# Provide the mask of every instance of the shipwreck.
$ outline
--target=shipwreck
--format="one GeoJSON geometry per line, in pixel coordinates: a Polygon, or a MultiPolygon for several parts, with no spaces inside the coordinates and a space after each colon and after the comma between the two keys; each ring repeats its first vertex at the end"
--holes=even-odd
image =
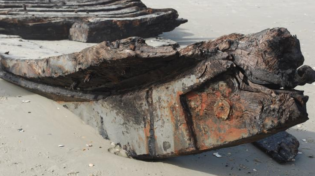
{"type": "Polygon", "coordinates": [[[290,161],[296,156],[299,143],[295,137],[283,131],[295,125],[308,120],[306,105],[308,98],[302,91],[294,90],[296,86],[315,82],[315,72],[311,67],[303,65],[304,58],[301,52],[299,40],[284,28],[275,28],[248,35],[233,33],[214,40],[199,42],[180,49],[177,43],[154,47],[148,45],[143,37],[153,37],[165,32],[170,31],[188,21],[179,17],[175,9],[150,9],[139,0],[29,0],[25,1],[4,0],[0,2],[0,34],[18,35],[25,39],[50,40],[68,39],[81,42],[102,42],[97,45],[85,49],[79,52],[40,59],[21,59],[8,53],[0,54],[0,78],[59,102],[87,123],[97,129],[104,138],[109,139],[126,151],[128,156],[140,159],[158,159],[193,154],[215,149],[253,142],[259,148],[268,153],[271,157],[280,162],[290,161]]]}
{"type": "MultiPolygon", "coordinates": [[[[157,159],[198,153],[210,150],[258,141],[276,133],[308,120],[306,105],[308,98],[302,91],[293,90],[295,86],[315,82],[315,72],[310,66],[303,66],[304,58],[301,52],[299,40],[284,28],[273,28],[249,35],[239,34],[226,35],[213,40],[196,43],[180,49],[176,44],[154,47],[147,45],[145,39],[138,37],[131,37],[124,39],[112,41],[106,41],[76,53],[33,60],[26,60],[15,58],[9,54],[1,54],[0,78],[59,102],[90,125],[97,129],[102,136],[120,145],[132,157],[142,159],[157,159]]],[[[281,139],[291,138],[289,143],[278,143],[277,137],[272,147],[277,149],[270,154],[283,160],[294,157],[298,145],[292,136],[284,135],[281,139]]],[[[269,148],[262,143],[255,143],[263,149],[269,148]]]]}
{"type": "Polygon", "coordinates": [[[18,35],[25,39],[48,40],[55,40],[68,39],[83,42],[101,42],[106,40],[111,41],[132,36],[149,37],[153,37],[165,32],[170,31],[187,21],[186,19],[178,18],[178,14],[176,10],[172,9],[153,9],[149,8],[139,0],[29,0],[25,1],[7,0],[2,0],[0,3],[0,34],[18,35]]]}

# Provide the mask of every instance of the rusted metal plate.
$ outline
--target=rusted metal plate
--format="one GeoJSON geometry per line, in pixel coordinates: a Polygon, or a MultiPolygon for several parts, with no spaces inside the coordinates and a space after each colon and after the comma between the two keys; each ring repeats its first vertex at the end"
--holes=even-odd
{"type": "Polygon", "coordinates": [[[82,42],[101,42],[105,40],[112,41],[132,36],[149,37],[156,36],[164,32],[170,31],[183,23],[187,22],[187,20],[178,18],[178,14],[176,10],[172,9],[154,9],[148,8],[139,0],[59,0],[44,1],[30,0],[26,1],[4,0],[0,2],[0,33],[14,35],[19,35],[23,38],[28,39],[39,39],[50,40],[69,39],[82,42]]]}
{"type": "Polygon", "coordinates": [[[150,159],[163,158],[198,153],[209,150],[252,142],[286,129],[296,124],[304,122],[308,119],[306,108],[307,97],[302,92],[287,88],[315,81],[315,71],[307,66],[301,66],[304,60],[297,38],[293,36],[285,28],[276,28],[249,35],[231,34],[211,41],[196,43],[180,50],[174,46],[148,47],[142,38],[130,38],[113,42],[105,42],[77,53],[39,60],[18,60],[8,57],[11,55],[1,55],[1,68],[0,77],[4,79],[58,101],[86,122],[97,129],[103,137],[121,145],[133,157],[143,159],[150,159]],[[75,87],[70,87],[75,80],[79,80],[75,87]],[[253,73],[256,67],[258,73],[253,73]],[[292,61],[287,64],[286,59],[292,61]],[[262,73],[269,76],[262,77],[262,73]],[[279,90],[279,86],[285,89],[279,90]]]}
{"type": "Polygon", "coordinates": [[[248,91],[240,88],[240,87],[247,86],[245,80],[239,79],[233,74],[231,75],[225,74],[214,79],[208,84],[195,90],[190,92],[185,96],[186,102],[189,108],[194,127],[194,131],[198,141],[197,145],[200,150],[206,150],[220,146],[223,144],[233,143],[249,137],[253,138],[257,135],[258,139],[260,133],[268,133],[269,130],[272,131],[282,127],[289,119],[294,118],[298,121],[298,116],[307,116],[305,107],[304,106],[307,100],[301,93],[294,97],[289,94],[275,91],[275,96],[248,91]],[[300,100],[302,100],[301,104],[296,104],[293,102],[300,100]],[[304,109],[302,112],[298,109],[304,109]]]}
{"type": "MultiPolygon", "coordinates": [[[[187,75],[181,79],[139,91],[128,93],[123,95],[111,96],[103,100],[93,102],[81,103],[62,103],[69,109],[91,125],[98,129],[101,134],[106,134],[106,138],[122,145],[129,153],[133,157],[144,159],[162,158],[197,153],[213,149],[253,142],[267,136],[307,120],[307,115],[305,107],[307,99],[300,93],[293,95],[286,93],[280,93],[275,97],[259,92],[248,92],[244,90],[240,90],[235,87],[241,87],[237,82],[238,81],[244,84],[245,80],[235,80],[234,87],[225,101],[231,103],[231,112],[226,120],[219,117],[214,112],[216,100],[215,96],[221,95],[210,87],[206,87],[198,91],[201,95],[195,99],[196,93],[193,87],[195,86],[199,87],[204,83],[211,82],[210,85],[217,85],[215,80],[199,80],[193,75],[187,75]],[[209,99],[201,99],[206,96],[209,99]],[[211,95],[212,90],[216,93],[211,95]],[[195,109],[190,106],[194,104],[195,109]],[[297,103],[301,98],[302,102],[297,103]],[[201,115],[195,115],[200,113],[204,113],[201,115]]],[[[212,62],[213,66],[209,69],[222,68],[222,72],[226,74],[226,63],[217,62],[219,63],[212,62]]],[[[223,73],[210,73],[219,82],[229,81],[218,75],[223,73]]],[[[230,74],[234,77],[236,73],[232,71],[230,74]]]]}

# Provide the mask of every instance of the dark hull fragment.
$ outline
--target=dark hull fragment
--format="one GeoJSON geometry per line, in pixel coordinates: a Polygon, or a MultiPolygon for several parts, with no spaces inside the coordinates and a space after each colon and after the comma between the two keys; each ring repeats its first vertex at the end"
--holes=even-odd
{"type": "Polygon", "coordinates": [[[147,8],[140,0],[91,0],[87,1],[71,0],[65,0],[39,1],[33,0],[25,1],[5,0],[0,2],[0,34],[18,35],[25,39],[48,40],[55,40],[68,39],[83,42],[93,42],[112,41],[132,36],[149,37],[156,36],[164,32],[167,32],[188,21],[187,20],[178,18],[178,14],[176,10],[172,9],[155,9],[147,8]]]}
{"type": "Polygon", "coordinates": [[[298,154],[299,142],[295,137],[290,134],[286,132],[280,132],[274,135],[252,143],[276,161],[280,163],[284,163],[288,162],[293,161],[297,154],[298,154]]]}
{"type": "Polygon", "coordinates": [[[142,38],[135,37],[113,42],[104,42],[77,53],[37,60],[22,60],[5,55],[1,55],[1,78],[31,90],[58,101],[84,121],[98,130],[103,137],[121,145],[130,156],[141,159],[157,159],[198,153],[215,149],[253,142],[259,140],[308,120],[306,105],[308,98],[303,92],[290,89],[298,85],[315,82],[314,70],[307,66],[300,67],[303,63],[304,59],[300,50],[299,41],[284,28],[276,28],[249,35],[235,34],[227,35],[211,41],[197,43],[182,49],[173,46],[149,47],[142,38]],[[276,87],[286,88],[281,90],[276,87]]]}

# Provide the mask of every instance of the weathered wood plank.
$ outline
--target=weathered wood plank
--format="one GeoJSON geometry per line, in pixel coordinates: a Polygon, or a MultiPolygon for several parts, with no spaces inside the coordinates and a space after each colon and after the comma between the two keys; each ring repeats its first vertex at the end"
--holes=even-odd
{"type": "Polygon", "coordinates": [[[314,81],[314,76],[311,68],[307,66],[300,67],[304,60],[303,56],[299,48],[299,41],[285,29],[280,28],[278,29],[266,30],[257,34],[247,35],[233,34],[222,37],[212,41],[195,44],[181,50],[177,50],[174,46],[166,46],[155,48],[147,45],[142,38],[134,37],[113,42],[103,42],[98,45],[85,49],[81,52],[38,60],[21,60],[9,57],[11,55],[3,55],[2,64],[3,68],[7,71],[35,82],[57,86],[63,88],[91,91],[95,90],[102,91],[118,91],[123,89],[128,90],[134,87],[138,87],[144,84],[149,84],[175,76],[184,70],[186,70],[201,60],[208,58],[222,60],[230,60],[244,71],[249,80],[254,83],[278,88],[283,87],[293,88],[298,85],[302,85],[314,81]],[[274,47],[282,44],[282,47],[274,47]],[[259,41],[260,45],[256,45],[259,41]]]}
{"type": "Polygon", "coordinates": [[[156,36],[164,32],[170,31],[181,24],[188,21],[184,19],[179,19],[177,11],[173,9],[153,9],[147,8],[140,0],[104,0],[100,1],[96,0],[90,1],[65,1],[61,0],[49,1],[21,1],[5,0],[0,2],[0,25],[1,29],[0,34],[19,35],[23,38],[28,39],[39,39],[50,40],[69,39],[82,42],[101,42],[106,40],[111,41],[132,36],[149,37],[156,36]]]}

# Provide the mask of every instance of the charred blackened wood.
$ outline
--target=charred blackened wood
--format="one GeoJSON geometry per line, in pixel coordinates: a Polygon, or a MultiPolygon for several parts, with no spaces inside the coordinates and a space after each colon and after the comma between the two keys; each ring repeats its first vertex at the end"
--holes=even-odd
{"type": "MultiPolygon", "coordinates": [[[[73,88],[83,91],[120,92],[124,92],[139,88],[160,81],[166,81],[172,79],[182,72],[192,67],[205,59],[230,61],[240,68],[253,89],[273,93],[264,87],[275,88],[293,88],[298,85],[302,85],[313,82],[315,79],[314,71],[308,66],[299,67],[303,64],[304,59],[299,47],[299,41],[286,30],[282,28],[276,29],[266,30],[256,34],[247,35],[235,34],[224,36],[213,41],[198,43],[179,50],[172,45],[159,47],[155,48],[147,45],[143,39],[134,37],[112,42],[103,42],[98,45],[85,49],[81,52],[59,56],[38,60],[21,60],[9,55],[3,55],[2,64],[4,70],[27,79],[31,81],[73,90],[73,88]],[[225,45],[225,49],[221,48],[225,45]]],[[[201,78],[208,69],[206,65],[199,78],[201,78]]]]}
{"type": "Polygon", "coordinates": [[[103,42],[98,45],[88,48],[80,52],[71,54],[47,58],[40,60],[21,60],[9,55],[2,59],[2,65],[5,70],[19,76],[34,82],[42,83],[47,85],[51,85],[70,90],[76,90],[86,92],[104,92],[119,93],[141,88],[142,87],[156,82],[160,80],[164,81],[173,77],[184,71],[189,67],[197,63],[192,59],[185,59],[179,60],[179,52],[172,46],[164,46],[156,48],[146,45],[144,40],[137,37],[125,39],[119,41],[109,42],[103,42]],[[130,49],[131,46],[137,46],[134,50],[130,49]]]}
{"type": "Polygon", "coordinates": [[[119,144],[133,157],[144,159],[150,159],[163,158],[198,153],[214,149],[242,144],[256,141],[303,122],[308,119],[306,108],[307,97],[300,91],[287,88],[315,81],[314,71],[307,66],[301,67],[304,59],[301,53],[298,39],[291,35],[285,28],[276,28],[249,35],[233,34],[221,37],[215,40],[193,44],[183,49],[179,49],[173,46],[149,47],[142,38],[135,37],[113,42],[104,42],[77,53],[38,60],[22,60],[11,58],[11,55],[1,55],[1,71],[0,77],[4,79],[58,101],[81,118],[94,127],[105,137],[119,144]],[[262,73],[268,75],[263,78],[262,73]]]}
{"type": "Polygon", "coordinates": [[[140,0],[91,0],[87,1],[69,0],[42,1],[32,0],[26,1],[4,0],[0,2],[0,27],[4,29],[0,31],[1,33],[13,35],[19,35],[23,38],[28,39],[37,39],[50,40],[69,39],[82,42],[101,42],[105,40],[112,41],[132,36],[149,37],[156,36],[164,32],[170,31],[183,23],[187,22],[187,20],[178,18],[178,14],[176,10],[172,9],[153,9],[147,8],[140,0]]]}
{"type": "Polygon", "coordinates": [[[308,66],[304,66],[298,69],[304,62],[304,58],[301,52],[299,40],[294,36],[292,36],[285,28],[278,28],[280,29],[265,30],[255,34],[245,36],[240,34],[233,34],[221,37],[212,42],[204,42],[190,46],[197,48],[193,54],[189,49],[187,55],[190,57],[195,55],[207,57],[219,52],[219,51],[232,57],[226,59],[232,59],[235,64],[243,70],[243,72],[252,83],[274,88],[293,88],[299,85],[303,85],[306,83],[314,82],[315,78],[314,71],[308,66]]]}
{"type": "Polygon", "coordinates": [[[295,137],[290,134],[286,132],[279,132],[279,133],[255,142],[253,144],[266,153],[272,158],[276,161],[280,163],[284,163],[288,162],[293,161],[296,155],[298,154],[299,142],[295,137]]]}

